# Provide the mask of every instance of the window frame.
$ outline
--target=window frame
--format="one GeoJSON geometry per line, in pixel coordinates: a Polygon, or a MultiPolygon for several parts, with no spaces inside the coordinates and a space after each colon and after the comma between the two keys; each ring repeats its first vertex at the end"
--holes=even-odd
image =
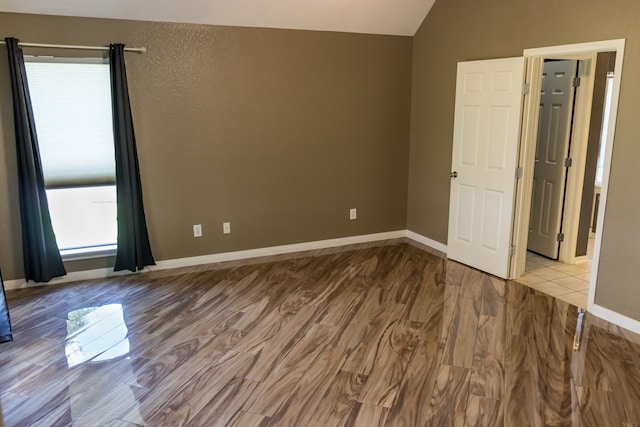
{"type": "MultiPolygon", "coordinates": [[[[76,248],[59,249],[60,255],[63,261],[72,261],[88,259],[111,257],[115,256],[117,251],[117,233],[116,236],[116,242],[102,245],[76,248]]],[[[24,62],[51,63],[82,64],[109,64],[109,57],[66,57],[34,55],[24,55],[24,62]]],[[[79,188],[84,186],[82,185],[67,187],[70,188],[79,188]]]]}

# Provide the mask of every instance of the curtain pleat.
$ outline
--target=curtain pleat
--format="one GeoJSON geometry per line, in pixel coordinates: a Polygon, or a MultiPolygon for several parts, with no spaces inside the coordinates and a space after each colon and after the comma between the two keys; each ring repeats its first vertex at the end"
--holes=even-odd
{"type": "Polygon", "coordinates": [[[55,277],[62,276],[66,273],[59,251],[51,222],[44,182],[35,124],[22,51],[16,38],[6,38],[12,87],[18,172],[19,192],[25,277],[26,281],[47,282],[55,277]]]}
{"type": "Polygon", "coordinates": [[[13,340],[12,335],[11,325],[8,308],[5,294],[1,271],[0,274],[0,343],[8,342],[13,340]]]}
{"type": "Polygon", "coordinates": [[[109,53],[110,61],[113,120],[115,150],[118,232],[116,261],[114,271],[124,270],[137,271],[148,265],[155,265],[150,245],[145,217],[135,136],[130,106],[124,56],[124,44],[111,44],[109,53]]]}

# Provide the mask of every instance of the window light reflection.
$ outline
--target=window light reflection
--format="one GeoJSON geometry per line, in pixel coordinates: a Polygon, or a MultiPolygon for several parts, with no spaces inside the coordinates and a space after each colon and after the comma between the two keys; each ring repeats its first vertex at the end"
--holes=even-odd
{"type": "Polygon", "coordinates": [[[73,367],[89,361],[93,362],[110,360],[128,354],[130,350],[130,344],[127,336],[128,330],[124,320],[123,308],[121,304],[110,304],[99,307],[92,307],[76,310],[68,313],[67,328],[67,335],[65,343],[65,352],[68,366],[73,367]]]}

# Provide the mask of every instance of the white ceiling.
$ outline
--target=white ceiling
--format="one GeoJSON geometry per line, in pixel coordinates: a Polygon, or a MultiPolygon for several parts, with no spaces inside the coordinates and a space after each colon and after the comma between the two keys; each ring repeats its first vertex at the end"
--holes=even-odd
{"type": "Polygon", "coordinates": [[[281,28],[413,36],[436,0],[157,0],[153,1],[145,0],[0,0],[0,11],[9,12],[156,21],[255,27],[281,28]]]}

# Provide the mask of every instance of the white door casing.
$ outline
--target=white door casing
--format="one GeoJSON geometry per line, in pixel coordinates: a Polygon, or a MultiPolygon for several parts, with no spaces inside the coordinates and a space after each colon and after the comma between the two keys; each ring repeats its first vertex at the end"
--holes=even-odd
{"type": "Polygon", "coordinates": [[[522,91],[524,75],[524,58],[509,58],[458,63],[457,75],[452,165],[450,200],[448,240],[448,257],[452,259],[497,276],[508,278],[511,235],[515,194],[515,173],[518,151],[522,104],[522,91]]]}
{"type": "Polygon", "coordinates": [[[568,157],[575,89],[573,85],[573,80],[577,73],[578,62],[573,60],[544,62],[540,103],[539,124],[536,150],[528,244],[528,249],[553,259],[558,259],[559,242],[557,237],[561,230],[562,213],[565,194],[565,181],[567,172],[565,162],[568,157]]]}

